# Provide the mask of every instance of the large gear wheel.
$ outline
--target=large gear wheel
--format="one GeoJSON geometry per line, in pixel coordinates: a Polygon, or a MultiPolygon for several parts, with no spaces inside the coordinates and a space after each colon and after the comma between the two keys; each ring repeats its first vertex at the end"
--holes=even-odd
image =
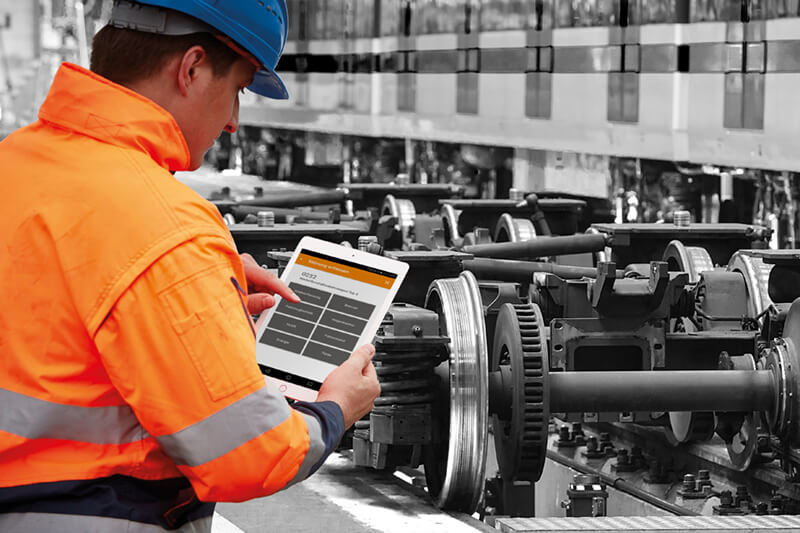
{"type": "Polygon", "coordinates": [[[502,376],[503,390],[498,396],[504,398],[509,405],[499,405],[492,417],[492,421],[497,458],[502,478],[508,480],[536,482],[540,479],[545,462],[547,446],[549,417],[549,388],[547,376],[549,367],[545,334],[545,325],[539,306],[535,304],[507,304],[501,306],[498,317],[489,370],[502,376]]]}

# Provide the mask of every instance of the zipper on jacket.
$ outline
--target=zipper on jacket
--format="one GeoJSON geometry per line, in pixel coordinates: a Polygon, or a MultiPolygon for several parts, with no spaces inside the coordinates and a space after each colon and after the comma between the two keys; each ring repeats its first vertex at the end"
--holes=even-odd
{"type": "Polygon", "coordinates": [[[238,281],[235,277],[231,276],[230,280],[236,289],[244,312],[249,326],[255,338],[257,336],[254,327],[251,316],[248,311],[246,303],[247,293],[241,286],[238,281]]]}

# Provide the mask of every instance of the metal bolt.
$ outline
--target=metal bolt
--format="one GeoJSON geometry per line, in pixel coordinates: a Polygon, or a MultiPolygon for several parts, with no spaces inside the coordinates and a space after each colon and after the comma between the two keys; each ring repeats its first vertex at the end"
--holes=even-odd
{"type": "Polygon", "coordinates": [[[510,188],[509,191],[509,199],[512,200],[517,201],[521,201],[525,199],[525,195],[524,191],[521,190],[516,188],[510,188]]]}
{"type": "Polygon", "coordinates": [[[692,217],[690,211],[684,210],[678,210],[673,213],[673,220],[675,226],[684,227],[690,226],[692,217]]]}
{"type": "Polygon", "coordinates": [[[741,485],[736,487],[735,504],[737,506],[748,506],[751,500],[747,487],[741,485]]]}
{"type": "Polygon", "coordinates": [[[257,225],[260,227],[273,227],[275,224],[275,216],[274,212],[270,211],[259,211],[257,214],[257,225]]]}
{"type": "Polygon", "coordinates": [[[770,500],[768,514],[771,515],[780,515],[784,513],[784,500],[783,496],[779,494],[774,494],[770,500]]]}
{"type": "Polygon", "coordinates": [[[583,486],[591,485],[600,484],[601,482],[600,476],[595,474],[577,474],[573,476],[572,484],[577,485],[585,485],[583,486]]]}
{"type": "Polygon", "coordinates": [[[377,236],[368,235],[366,236],[359,236],[357,245],[359,250],[363,251],[367,251],[370,244],[374,242],[378,242],[377,236]]]}
{"type": "Polygon", "coordinates": [[[600,496],[596,496],[592,498],[592,517],[601,517],[606,516],[606,498],[600,496]]]}
{"type": "Polygon", "coordinates": [[[600,445],[602,450],[609,451],[613,451],[615,445],[611,442],[610,433],[600,433],[600,445]]]}
{"type": "Polygon", "coordinates": [[[598,447],[598,442],[596,437],[592,436],[588,438],[586,445],[587,447],[587,451],[594,452],[592,451],[597,451],[598,447]]]}
{"type": "Polygon", "coordinates": [[[686,474],[683,476],[682,489],[684,491],[691,492],[696,490],[695,477],[693,474],[686,474]]]}
{"type": "Polygon", "coordinates": [[[719,496],[720,500],[720,507],[728,508],[733,507],[733,497],[731,491],[726,490],[721,492],[719,496]]]}
{"type": "Polygon", "coordinates": [[[628,450],[624,448],[617,449],[617,465],[626,464],[630,464],[630,458],[628,452],[628,450]]]}
{"type": "Polygon", "coordinates": [[[562,442],[570,441],[570,430],[568,426],[566,425],[562,425],[559,429],[559,441],[562,442]]]}
{"type": "Polygon", "coordinates": [[[573,436],[577,437],[578,435],[585,436],[585,435],[582,429],[582,425],[580,422],[576,422],[572,424],[572,430],[573,436]]]}

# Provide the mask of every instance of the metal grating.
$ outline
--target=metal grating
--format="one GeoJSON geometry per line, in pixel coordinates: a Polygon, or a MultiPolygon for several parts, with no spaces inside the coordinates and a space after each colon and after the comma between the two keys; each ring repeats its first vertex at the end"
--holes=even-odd
{"type": "Polygon", "coordinates": [[[690,532],[694,531],[727,533],[734,532],[784,532],[800,530],[800,516],[777,516],[663,516],[629,517],[565,518],[498,518],[496,522],[497,529],[505,533],[559,532],[584,533],[618,531],[648,533],[671,532],[690,532]]]}

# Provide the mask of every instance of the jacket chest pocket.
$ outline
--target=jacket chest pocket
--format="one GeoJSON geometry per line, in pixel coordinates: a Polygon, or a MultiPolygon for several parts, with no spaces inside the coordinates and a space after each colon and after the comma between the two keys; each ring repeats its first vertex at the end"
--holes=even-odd
{"type": "Polygon", "coordinates": [[[255,359],[255,343],[253,326],[246,308],[246,296],[240,293],[240,287],[231,282],[231,272],[227,265],[220,266],[203,272],[168,289],[160,294],[161,303],[169,310],[171,325],[214,401],[225,398],[261,379],[255,359]]]}

